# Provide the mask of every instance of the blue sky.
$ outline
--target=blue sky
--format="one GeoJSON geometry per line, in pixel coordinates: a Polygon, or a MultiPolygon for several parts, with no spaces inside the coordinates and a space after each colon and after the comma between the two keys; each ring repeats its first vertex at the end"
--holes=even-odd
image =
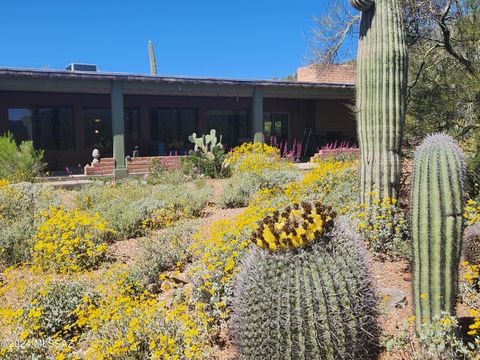
{"type": "Polygon", "coordinates": [[[0,66],[61,69],[71,62],[97,63],[102,71],[149,73],[147,41],[152,40],[155,48],[158,73],[168,75],[208,76],[244,78],[267,78],[280,77],[293,73],[297,67],[306,63],[309,33],[313,25],[313,16],[321,13],[327,0],[245,0],[241,1],[191,0],[66,0],[62,1],[52,0],[3,0],[0,15],[0,66]]]}

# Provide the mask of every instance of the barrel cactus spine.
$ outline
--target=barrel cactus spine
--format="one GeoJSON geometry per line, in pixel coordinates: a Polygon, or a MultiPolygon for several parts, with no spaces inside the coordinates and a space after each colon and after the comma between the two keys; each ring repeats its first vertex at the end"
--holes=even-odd
{"type": "Polygon", "coordinates": [[[234,293],[233,314],[231,324],[232,337],[240,359],[346,359],[365,359],[376,352],[377,318],[376,297],[363,244],[359,239],[330,208],[315,204],[294,205],[267,217],[259,223],[259,230],[252,235],[253,249],[244,260],[237,277],[234,293]]]}
{"type": "Polygon", "coordinates": [[[357,90],[356,97],[357,119],[357,132],[361,152],[359,169],[360,185],[360,202],[365,204],[370,205],[374,197],[384,197],[397,198],[401,169],[401,144],[405,119],[408,66],[407,50],[405,41],[401,11],[397,0],[350,0],[351,5],[358,10],[362,11],[357,59],[357,90]]]}
{"type": "Polygon", "coordinates": [[[454,316],[456,306],[458,286],[458,272],[462,241],[464,200],[463,183],[465,168],[464,154],[456,142],[449,136],[442,134],[437,134],[427,137],[415,152],[411,198],[411,228],[413,244],[413,262],[414,266],[413,289],[414,305],[417,330],[425,322],[431,322],[433,317],[444,311],[454,316]]]}

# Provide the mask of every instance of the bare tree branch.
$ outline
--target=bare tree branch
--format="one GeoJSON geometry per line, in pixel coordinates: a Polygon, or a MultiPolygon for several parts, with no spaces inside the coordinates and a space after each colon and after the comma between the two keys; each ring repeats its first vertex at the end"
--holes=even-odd
{"type": "Polygon", "coordinates": [[[409,84],[408,83],[407,92],[407,107],[411,99],[411,91],[417,84],[424,70],[425,70],[426,62],[432,52],[440,47],[437,43],[427,50],[423,56],[422,61],[417,72],[413,81],[409,84]]]}
{"type": "Polygon", "coordinates": [[[466,58],[454,49],[451,43],[451,32],[449,27],[447,24],[447,20],[452,6],[453,0],[449,0],[446,5],[439,19],[438,24],[441,31],[443,35],[443,45],[446,51],[461,63],[472,76],[476,74],[475,68],[473,66],[471,61],[466,58]]]}
{"type": "Polygon", "coordinates": [[[353,12],[353,10],[345,0],[334,0],[329,2],[328,9],[320,16],[314,17],[315,27],[312,31],[310,42],[310,57],[309,62],[328,64],[352,59],[356,51],[355,47],[350,46],[355,43],[358,30],[359,21],[361,16],[353,12]]]}

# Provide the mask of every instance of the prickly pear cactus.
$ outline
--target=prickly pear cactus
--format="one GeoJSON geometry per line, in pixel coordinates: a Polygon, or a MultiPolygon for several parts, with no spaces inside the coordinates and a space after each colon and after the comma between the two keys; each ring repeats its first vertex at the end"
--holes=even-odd
{"type": "Polygon", "coordinates": [[[302,203],[275,213],[260,222],[258,231],[252,235],[253,249],[244,261],[237,277],[233,307],[232,334],[240,359],[260,360],[265,359],[365,359],[374,353],[377,330],[376,298],[364,250],[356,234],[346,227],[330,208],[315,204],[302,203]]]}
{"type": "Polygon", "coordinates": [[[362,12],[357,58],[357,80],[356,84],[357,130],[361,153],[360,160],[360,202],[369,205],[373,202],[372,193],[382,197],[398,198],[397,194],[401,170],[401,163],[400,156],[402,136],[405,118],[408,60],[400,7],[397,0],[350,0],[351,5],[362,12]]]}
{"type": "Polygon", "coordinates": [[[458,271],[461,249],[464,201],[463,182],[465,163],[463,152],[455,141],[449,136],[442,134],[436,134],[426,138],[416,151],[414,159],[414,165],[411,195],[411,228],[414,256],[413,260],[414,270],[413,278],[414,292],[414,305],[417,330],[423,322],[431,322],[434,317],[442,312],[454,315],[457,300],[458,278],[458,271]]]}
{"type": "Polygon", "coordinates": [[[465,231],[463,239],[464,243],[464,252],[465,260],[472,264],[476,264],[474,265],[480,264],[480,222],[476,223],[468,226],[465,231]]]}
{"type": "Polygon", "coordinates": [[[204,154],[208,154],[209,158],[210,156],[216,157],[212,153],[221,149],[223,149],[223,145],[221,143],[222,139],[220,135],[220,140],[219,142],[216,136],[216,129],[211,129],[209,134],[204,135],[200,138],[198,138],[196,133],[194,133],[188,137],[189,141],[194,144],[194,152],[200,152],[204,154]]]}

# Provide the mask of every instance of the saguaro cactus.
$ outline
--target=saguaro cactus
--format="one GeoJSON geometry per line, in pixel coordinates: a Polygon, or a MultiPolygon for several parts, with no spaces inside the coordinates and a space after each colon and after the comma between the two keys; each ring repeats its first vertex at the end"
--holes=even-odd
{"type": "Polygon", "coordinates": [[[233,306],[232,333],[240,359],[260,360],[265,359],[365,359],[374,352],[373,346],[377,332],[376,319],[376,300],[364,251],[358,237],[338,220],[334,222],[335,215],[331,210],[320,205],[301,204],[293,206],[266,218],[259,225],[259,230],[253,234],[252,241],[256,246],[245,260],[238,275],[233,306]]]}
{"type": "Polygon", "coordinates": [[[465,163],[463,152],[452,138],[443,134],[438,134],[427,137],[417,149],[415,154],[411,200],[411,227],[414,255],[414,302],[417,330],[423,322],[430,322],[433,317],[443,311],[454,314],[456,302],[458,283],[458,271],[461,249],[463,218],[462,214],[464,206],[463,181],[465,163]]]}
{"type": "Polygon", "coordinates": [[[379,197],[387,196],[396,198],[401,170],[401,161],[400,156],[402,136],[405,118],[408,60],[400,9],[397,0],[350,0],[351,5],[362,12],[357,59],[357,91],[356,96],[357,118],[357,131],[361,153],[360,162],[360,202],[370,205],[374,194],[379,197]]]}

